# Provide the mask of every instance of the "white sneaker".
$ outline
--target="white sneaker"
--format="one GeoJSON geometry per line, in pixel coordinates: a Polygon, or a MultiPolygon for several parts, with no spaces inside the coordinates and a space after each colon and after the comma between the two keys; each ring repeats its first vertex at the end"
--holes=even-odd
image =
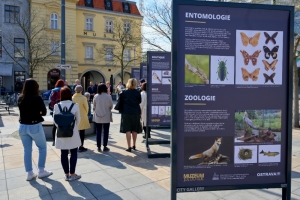
{"type": "Polygon", "coordinates": [[[70,181],[74,181],[77,180],[81,178],[81,175],[76,174],[75,176],[70,176],[68,180],[68,181],[72,182],[70,181]]]}
{"type": "Polygon", "coordinates": [[[26,180],[29,181],[30,181],[36,178],[37,176],[37,174],[33,173],[31,176],[29,173],[26,180]]]}
{"type": "Polygon", "coordinates": [[[50,171],[48,171],[44,170],[43,172],[39,172],[38,174],[38,178],[41,178],[39,179],[51,176],[53,173],[50,171]]]}

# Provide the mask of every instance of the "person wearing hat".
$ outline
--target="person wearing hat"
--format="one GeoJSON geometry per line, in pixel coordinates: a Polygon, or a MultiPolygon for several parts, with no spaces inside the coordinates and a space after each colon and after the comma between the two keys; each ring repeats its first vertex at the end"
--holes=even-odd
{"type": "Polygon", "coordinates": [[[80,114],[80,121],[78,127],[79,132],[81,141],[81,145],[78,150],[81,152],[87,151],[87,148],[84,148],[84,144],[85,132],[86,129],[90,128],[90,124],[88,118],[88,105],[86,97],[82,95],[82,93],[83,89],[81,85],[77,85],[75,88],[75,93],[72,97],[72,101],[75,103],[77,103],[79,108],[80,114]]]}

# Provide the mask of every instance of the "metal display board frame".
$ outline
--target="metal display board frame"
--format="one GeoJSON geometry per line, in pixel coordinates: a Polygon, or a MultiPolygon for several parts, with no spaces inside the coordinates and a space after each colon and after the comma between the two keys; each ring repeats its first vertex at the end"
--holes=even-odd
{"type": "Polygon", "coordinates": [[[147,63],[140,63],[140,79],[143,79],[147,80],[147,76],[145,77],[143,70],[144,66],[148,67],[147,66],[147,63]]]}
{"type": "MultiPolygon", "coordinates": [[[[152,153],[150,148],[149,145],[155,145],[166,144],[170,144],[170,140],[157,140],[149,141],[148,134],[146,134],[146,146],[147,150],[148,158],[167,158],[171,157],[170,153],[152,153]]],[[[152,128],[150,129],[170,129],[170,126],[160,126],[162,125],[154,126],[150,126],[148,125],[148,121],[151,119],[150,114],[151,109],[149,103],[151,100],[151,96],[147,94],[147,118],[146,131],[147,133],[150,127],[152,128]]],[[[152,68],[149,66],[150,60],[149,52],[150,53],[169,54],[170,54],[170,52],[152,51],[148,51],[147,54],[147,83],[151,83],[150,78],[151,80],[152,76],[150,76],[152,68]]],[[[151,90],[152,89],[152,85],[148,84],[147,85],[147,91],[151,90]]],[[[141,66],[141,71],[142,69],[142,64],[141,66]]]]}
{"type": "Polygon", "coordinates": [[[140,72],[140,68],[131,68],[131,78],[135,78],[139,83],[140,77],[141,76],[137,77],[134,77],[134,72],[135,70],[140,72]]]}
{"type": "Polygon", "coordinates": [[[292,93],[293,89],[293,57],[294,35],[294,7],[290,6],[267,5],[259,4],[234,3],[220,2],[196,1],[186,0],[173,0],[172,3],[172,75],[172,115],[171,128],[172,132],[171,137],[171,199],[175,200],[178,192],[194,192],[224,190],[258,189],[269,188],[282,188],[282,199],[286,200],[291,198],[291,163],[292,141],[292,101],[293,97],[292,93]],[[255,184],[246,184],[230,185],[224,186],[217,182],[216,185],[212,186],[202,187],[200,182],[199,187],[186,187],[186,190],[182,190],[177,186],[178,170],[177,153],[183,149],[177,149],[179,142],[177,138],[179,134],[177,126],[182,121],[178,121],[178,107],[180,106],[178,103],[178,88],[184,86],[178,85],[177,79],[179,48],[179,31],[185,29],[179,26],[179,10],[180,6],[203,6],[216,7],[216,9],[221,10],[225,7],[236,9],[242,8],[245,9],[255,9],[270,10],[287,11],[289,14],[289,20],[287,24],[287,42],[288,40],[287,48],[288,52],[286,53],[288,66],[286,66],[287,81],[285,86],[286,92],[286,100],[287,104],[283,106],[286,111],[287,119],[283,118],[281,122],[286,122],[287,129],[281,131],[287,133],[286,142],[281,145],[284,145],[287,153],[282,163],[284,163],[286,180],[281,183],[277,183],[263,184],[259,183],[255,184]]]}

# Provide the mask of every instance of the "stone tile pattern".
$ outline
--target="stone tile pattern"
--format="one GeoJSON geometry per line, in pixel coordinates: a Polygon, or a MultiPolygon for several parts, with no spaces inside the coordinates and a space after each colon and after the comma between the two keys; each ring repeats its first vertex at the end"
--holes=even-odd
{"type": "MultiPolygon", "coordinates": [[[[116,112],[113,113],[114,123],[111,124],[109,142],[109,147],[111,151],[107,153],[101,153],[97,152],[96,141],[96,136],[86,138],[85,145],[89,150],[83,153],[78,153],[78,160],[76,173],[81,174],[82,178],[78,181],[70,182],[66,182],[63,178],[64,174],[60,162],[60,151],[54,148],[51,141],[48,141],[47,158],[46,169],[53,171],[53,175],[42,180],[38,179],[29,182],[25,180],[26,174],[23,163],[23,148],[20,140],[12,137],[12,132],[17,131],[18,125],[18,109],[14,108],[16,114],[9,116],[5,115],[0,117],[0,194],[1,200],[28,199],[98,199],[119,200],[123,199],[134,200],[142,199],[143,200],[160,200],[170,199],[170,158],[158,159],[148,159],[144,142],[141,134],[138,135],[137,146],[137,150],[130,153],[125,151],[126,147],[126,142],[125,135],[119,132],[120,115],[116,112]]],[[[222,191],[218,191],[195,193],[183,193],[177,194],[177,199],[188,200],[204,199],[209,200],[226,199],[224,200],[247,199],[256,200],[281,199],[281,189],[256,189],[258,190],[222,191]]],[[[292,191],[292,199],[300,199],[300,130],[293,129],[293,136],[292,191]]],[[[164,130],[153,130],[152,134],[152,138],[169,139],[170,135],[170,131],[164,130]]],[[[151,146],[152,152],[170,152],[170,147],[166,145],[151,146]]],[[[33,146],[33,168],[37,173],[38,151],[36,146],[33,146]]]]}

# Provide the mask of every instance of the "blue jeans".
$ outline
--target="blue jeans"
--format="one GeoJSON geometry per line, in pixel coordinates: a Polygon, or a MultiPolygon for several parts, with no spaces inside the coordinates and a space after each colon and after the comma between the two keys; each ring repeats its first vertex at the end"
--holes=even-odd
{"type": "Polygon", "coordinates": [[[26,172],[29,172],[33,170],[32,167],[32,141],[34,141],[39,150],[38,169],[45,168],[47,149],[46,139],[42,125],[42,123],[37,123],[39,124],[29,125],[20,124],[19,129],[19,135],[22,141],[22,142],[24,149],[24,161],[26,172]]]}

